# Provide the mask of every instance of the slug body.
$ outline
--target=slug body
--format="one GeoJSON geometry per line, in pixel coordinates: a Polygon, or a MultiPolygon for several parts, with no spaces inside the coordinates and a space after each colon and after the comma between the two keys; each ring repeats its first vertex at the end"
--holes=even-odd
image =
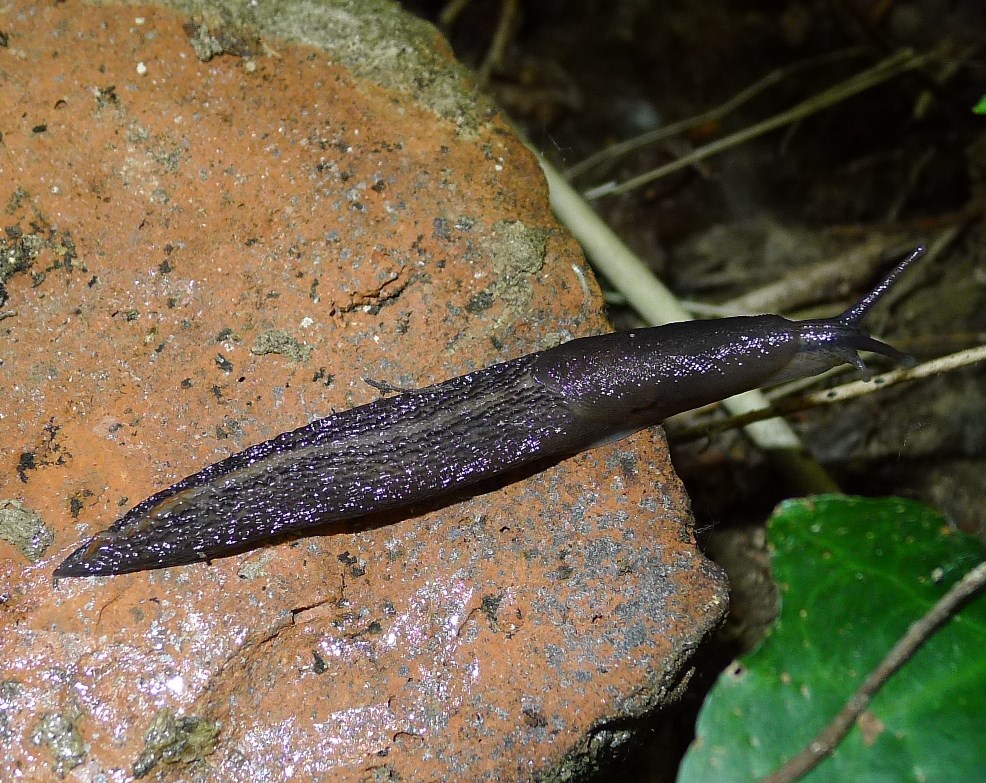
{"type": "Polygon", "coordinates": [[[919,247],[853,308],[837,318],[797,322],[773,315],[694,321],[578,339],[425,388],[405,392],[330,416],[246,449],[204,469],[139,503],[108,529],[97,534],[71,554],[54,572],[56,577],[106,575],[198,562],[254,547],[279,536],[322,528],[330,523],[436,500],[505,473],[568,456],[655,424],[673,415],[750,389],[816,373],[845,362],[864,368],[856,350],[883,353],[899,361],[908,358],[861,332],[860,320],[910,262],[924,251],[919,247]]]}

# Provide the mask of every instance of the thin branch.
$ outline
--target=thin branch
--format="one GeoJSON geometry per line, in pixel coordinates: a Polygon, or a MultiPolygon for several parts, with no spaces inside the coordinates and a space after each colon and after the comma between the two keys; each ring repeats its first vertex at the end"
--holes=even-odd
{"type": "Polygon", "coordinates": [[[778,68],[734,95],[725,102],[702,113],[670,124],[606,147],[565,170],[564,174],[570,180],[601,164],[615,160],[637,150],[700,126],[719,121],[774,85],[796,73],[833,62],[862,55],[867,50],[862,47],[854,47],[778,68]]]}
{"type": "MultiPolygon", "coordinates": [[[[898,234],[895,238],[879,232],[866,237],[863,242],[828,260],[802,266],[782,276],[780,280],[767,284],[720,304],[691,301],[682,301],[683,306],[696,317],[721,317],[772,312],[787,313],[823,299],[827,300],[841,296],[845,291],[863,287],[888,255],[898,257],[915,245],[914,241],[904,243],[898,234]],[[887,252],[896,247],[899,252],[887,252]]],[[[953,216],[951,223],[928,243],[927,261],[922,266],[926,270],[959,236],[969,222],[978,218],[982,209],[978,207],[953,216]]],[[[888,301],[895,300],[903,295],[905,288],[895,288],[888,301]]],[[[917,278],[911,277],[912,287],[917,278]]],[[[922,233],[927,235],[929,229],[925,228],[922,233]]]]}
{"type": "Polygon", "coordinates": [[[587,199],[620,194],[639,187],[773,130],[809,116],[905,72],[923,66],[935,55],[931,53],[918,55],[909,49],[904,49],[883,60],[875,66],[829,88],[797,104],[793,107],[756,124],[697,149],[687,155],[651,171],[632,178],[620,184],[607,183],[596,187],[586,192],[587,199]]]}
{"type": "Polygon", "coordinates": [[[444,30],[448,30],[452,25],[471,0],[450,0],[441,11],[439,15],[439,26],[444,30]]]}
{"type": "Polygon", "coordinates": [[[501,0],[501,7],[497,24],[490,47],[483,61],[477,71],[478,80],[481,85],[488,85],[493,71],[502,61],[519,8],[518,0],[501,0]]]}
{"type": "Polygon", "coordinates": [[[962,367],[986,361],[986,346],[978,346],[931,360],[911,368],[902,368],[878,375],[869,380],[855,381],[828,389],[782,400],[758,410],[751,411],[742,415],[686,427],[678,427],[666,424],[669,440],[679,443],[712,437],[726,431],[747,426],[751,423],[860,397],[903,383],[934,376],[962,367]]]}
{"type": "Polygon", "coordinates": [[[911,658],[918,648],[922,645],[969,600],[986,587],[986,561],[982,561],[958,582],[921,618],[912,624],[876,668],[871,672],[830,723],[795,756],[771,774],[761,779],[760,783],[791,783],[801,778],[829,756],[847,734],[881,687],[911,658]]]}
{"type": "Polygon", "coordinates": [[[788,312],[823,299],[835,289],[841,289],[841,294],[860,286],[875,272],[891,247],[901,243],[882,234],[874,234],[863,242],[826,261],[794,269],[776,281],[723,303],[719,306],[723,314],[732,315],[771,312],[788,312]]]}

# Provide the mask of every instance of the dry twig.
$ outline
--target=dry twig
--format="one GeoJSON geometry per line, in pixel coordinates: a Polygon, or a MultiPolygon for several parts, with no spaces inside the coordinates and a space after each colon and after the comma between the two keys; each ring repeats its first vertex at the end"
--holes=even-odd
{"type": "Polygon", "coordinates": [[[866,50],[862,47],[854,47],[776,69],[753,84],[740,91],[723,103],[707,111],[606,147],[565,170],[564,175],[571,180],[595,167],[618,159],[637,150],[698,127],[719,121],[774,85],[796,73],[840,60],[862,55],[866,50]]]}
{"type": "Polygon", "coordinates": [[[518,0],[502,0],[500,12],[490,47],[483,61],[477,71],[478,79],[481,85],[488,85],[493,71],[501,62],[509,40],[519,9],[518,0]]]}
{"type": "Polygon", "coordinates": [[[869,380],[860,380],[823,390],[779,401],[769,406],[740,415],[687,427],[666,426],[670,439],[677,443],[712,437],[726,431],[740,427],[745,427],[754,422],[856,398],[902,383],[938,375],[965,366],[986,361],[986,346],[979,346],[934,359],[911,368],[902,368],[878,375],[869,380]]]}
{"type": "Polygon", "coordinates": [[[620,184],[607,183],[596,187],[586,192],[587,199],[624,193],[639,187],[773,130],[809,116],[907,71],[923,66],[933,57],[934,53],[920,55],[906,49],[897,52],[871,68],[831,87],[761,122],[699,148],[689,154],[658,168],[632,178],[620,184]]]}
{"type": "Polygon", "coordinates": [[[843,294],[864,284],[875,272],[891,247],[900,244],[898,239],[893,239],[881,234],[874,234],[861,243],[826,261],[808,266],[799,266],[775,282],[723,303],[717,308],[723,315],[740,315],[769,312],[790,312],[800,307],[817,302],[832,293],[843,294]]]}

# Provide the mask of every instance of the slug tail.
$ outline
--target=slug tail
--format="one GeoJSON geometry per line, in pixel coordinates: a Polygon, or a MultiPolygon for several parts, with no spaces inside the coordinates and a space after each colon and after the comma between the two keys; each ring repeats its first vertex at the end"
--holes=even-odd
{"type": "Polygon", "coordinates": [[[111,543],[111,536],[105,531],[95,535],[78,548],[55,569],[52,575],[56,578],[111,575],[126,572],[120,569],[120,558],[109,555],[101,551],[105,545],[111,543]]]}

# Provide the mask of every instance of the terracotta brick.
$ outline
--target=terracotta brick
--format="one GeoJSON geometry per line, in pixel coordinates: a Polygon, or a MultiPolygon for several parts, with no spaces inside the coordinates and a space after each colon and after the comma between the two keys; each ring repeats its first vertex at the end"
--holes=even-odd
{"type": "Polygon", "coordinates": [[[439,36],[386,4],[322,3],[328,27],[283,3],[280,20],[243,28],[221,13],[195,20],[161,8],[65,4],[16,3],[0,20],[9,42],[0,51],[0,197],[7,268],[0,326],[0,709],[1,779],[127,780],[137,771],[163,780],[517,780],[584,770],[622,733],[598,728],[611,718],[632,718],[662,705],[687,676],[688,657],[726,607],[722,579],[694,548],[688,507],[657,430],[584,454],[501,489],[424,513],[398,515],[205,564],[106,578],[51,580],[51,570],[83,540],[148,495],[229,454],[322,415],[376,398],[364,376],[417,387],[606,327],[598,289],[572,239],[553,221],[536,161],[452,61],[439,36]],[[201,62],[189,39],[230,51],[201,62]],[[362,50],[351,38],[361,29],[378,31],[362,50]]]}

